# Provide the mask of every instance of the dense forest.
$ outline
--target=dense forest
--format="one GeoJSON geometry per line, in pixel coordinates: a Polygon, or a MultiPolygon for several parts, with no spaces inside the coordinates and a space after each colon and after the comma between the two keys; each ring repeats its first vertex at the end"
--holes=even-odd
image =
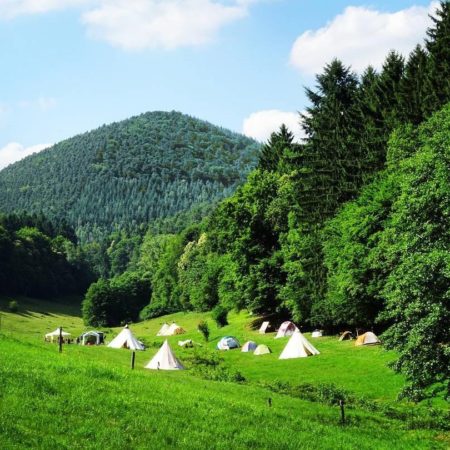
{"type": "Polygon", "coordinates": [[[152,112],[111,124],[61,142],[48,149],[9,166],[0,172],[0,210],[6,213],[16,212],[41,213],[54,222],[64,220],[74,228],[81,242],[99,240],[112,232],[124,230],[130,232],[145,231],[149,222],[156,221],[188,211],[195,205],[209,204],[232,194],[237,186],[244,181],[249,171],[255,167],[259,151],[259,145],[251,139],[177,112],[152,112]]]}
{"type": "MultiPolygon", "coordinates": [[[[232,196],[224,200],[203,220],[176,234],[146,233],[140,250],[125,273],[149,282],[150,300],[140,313],[142,319],[180,310],[247,309],[257,314],[277,314],[292,318],[302,327],[321,327],[331,331],[355,328],[375,329],[383,334],[385,345],[400,352],[395,368],[405,373],[409,382],[403,393],[416,400],[441,388],[449,389],[450,351],[449,311],[450,279],[449,239],[450,193],[450,11],[450,3],[441,2],[423,47],[418,45],[406,59],[394,51],[388,54],[380,71],[368,67],[360,77],[341,61],[332,60],[316,78],[316,86],[306,90],[310,105],[301,120],[306,136],[303,144],[296,144],[290,131],[284,126],[264,145],[256,168],[232,196]]],[[[92,285],[86,296],[83,311],[86,322],[107,325],[116,324],[130,317],[129,310],[119,315],[113,299],[125,283],[113,278],[92,285]]]]}
{"type": "Polygon", "coordinates": [[[0,215],[0,294],[17,294],[29,296],[46,298],[70,294],[83,294],[87,288],[96,278],[89,263],[77,243],[73,229],[62,221],[55,225],[41,215],[13,215],[0,215]]]}

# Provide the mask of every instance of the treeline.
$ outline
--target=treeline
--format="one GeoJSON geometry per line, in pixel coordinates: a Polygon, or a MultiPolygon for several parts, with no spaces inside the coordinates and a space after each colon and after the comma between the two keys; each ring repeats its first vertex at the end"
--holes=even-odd
{"type": "MultiPolygon", "coordinates": [[[[133,271],[148,279],[152,290],[150,302],[139,314],[144,319],[179,310],[208,310],[217,306],[230,310],[246,308],[257,314],[276,313],[291,317],[303,326],[319,326],[335,332],[350,327],[377,328],[383,332],[386,345],[399,351],[396,369],[404,371],[411,383],[404,393],[419,400],[427,387],[448,384],[450,363],[449,332],[450,262],[449,258],[450,172],[450,71],[450,5],[442,1],[424,46],[417,46],[406,60],[394,51],[388,55],[380,73],[370,67],[359,77],[338,60],[332,61],[316,79],[315,89],[306,89],[310,104],[301,120],[307,138],[300,144],[294,143],[292,134],[283,126],[262,149],[258,166],[234,195],[220,203],[206,219],[176,235],[146,235],[133,271]]],[[[84,302],[96,304],[97,299],[90,294],[84,302]]],[[[115,316],[110,320],[116,324],[123,317],[115,316]]]]}
{"type": "Polygon", "coordinates": [[[69,294],[83,294],[87,288],[96,278],[92,271],[88,262],[77,244],[74,232],[65,222],[56,225],[40,215],[0,215],[0,294],[15,294],[46,298],[69,294]]]}
{"type": "Polygon", "coordinates": [[[31,213],[42,213],[52,221],[58,221],[63,217],[74,230],[82,243],[96,241],[116,231],[144,234],[148,223],[190,210],[193,206],[217,201],[232,194],[237,186],[245,181],[246,175],[256,166],[260,145],[251,139],[177,112],[152,112],[106,126],[61,142],[48,149],[9,166],[0,172],[0,210],[6,213],[25,211],[31,213]]]}

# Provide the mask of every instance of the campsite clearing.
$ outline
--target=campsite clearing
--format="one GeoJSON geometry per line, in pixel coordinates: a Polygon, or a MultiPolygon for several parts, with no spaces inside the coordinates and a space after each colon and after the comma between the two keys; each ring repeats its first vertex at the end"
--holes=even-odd
{"type": "MultiPolygon", "coordinates": [[[[86,329],[76,313],[76,299],[67,300],[66,304],[19,299],[20,311],[16,314],[5,312],[9,299],[0,299],[1,320],[0,337],[1,376],[3,381],[2,403],[9,408],[0,408],[2,449],[71,447],[74,441],[82,448],[140,448],[152,446],[179,448],[207,448],[213,440],[216,448],[346,448],[373,449],[446,448],[450,442],[444,432],[416,427],[380,413],[354,408],[347,409],[348,424],[344,427],[339,424],[339,411],[337,407],[277,393],[264,387],[265,383],[288,382],[293,385],[326,383],[382,405],[393,404],[403,380],[385,365],[396,356],[379,346],[355,347],[353,341],[339,342],[337,337],[324,337],[314,343],[321,354],[313,358],[277,360],[289,338],[274,339],[274,332],[263,335],[247,327],[253,318],[247,314],[230,314],[228,326],[218,329],[207,314],[178,314],[131,325],[133,334],[147,345],[147,351],[136,352],[136,369],[130,370],[130,351],[110,349],[105,346],[90,346],[65,345],[60,355],[55,344],[44,342],[44,334],[60,326],[77,337],[86,329]],[[143,368],[156,353],[166,338],[155,336],[164,321],[177,323],[187,331],[184,336],[198,344],[192,349],[178,347],[178,335],[167,338],[177,357],[189,370],[190,358],[195,351],[218,354],[224,370],[238,370],[246,379],[245,383],[216,382],[201,378],[190,371],[154,371],[143,368]],[[269,346],[273,352],[260,358],[237,350],[222,352],[214,350],[220,337],[235,336],[241,343],[250,340],[269,346]],[[205,343],[195,327],[201,319],[208,321],[211,332],[210,342],[205,343]]],[[[121,328],[105,329],[107,342],[117,335],[121,328]]]]}

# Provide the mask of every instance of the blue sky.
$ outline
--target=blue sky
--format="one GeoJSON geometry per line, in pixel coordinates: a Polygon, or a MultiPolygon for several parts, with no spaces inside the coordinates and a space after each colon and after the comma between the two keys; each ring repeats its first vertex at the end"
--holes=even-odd
{"type": "Polygon", "coordinates": [[[299,134],[297,113],[307,105],[302,86],[311,86],[314,81],[313,74],[335,55],[360,72],[369,62],[379,68],[383,57],[391,47],[406,54],[415,44],[422,41],[429,22],[427,15],[436,6],[428,1],[393,0],[389,1],[253,0],[0,0],[0,49],[2,60],[0,75],[0,168],[49,144],[108,123],[153,110],[178,110],[263,140],[284,121],[299,134]]]}

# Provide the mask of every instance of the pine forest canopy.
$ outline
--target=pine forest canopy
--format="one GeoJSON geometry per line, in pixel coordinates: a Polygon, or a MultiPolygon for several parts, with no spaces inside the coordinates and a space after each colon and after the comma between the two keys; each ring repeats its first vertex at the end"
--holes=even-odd
{"type": "Polygon", "coordinates": [[[260,146],[251,139],[178,112],[150,112],[70,138],[10,166],[0,172],[0,210],[6,213],[16,212],[41,213],[53,221],[65,220],[74,227],[82,240],[89,240],[92,229],[98,227],[108,233],[116,229],[135,229],[157,219],[173,216],[180,212],[187,211],[196,205],[214,202],[232,194],[237,186],[244,181],[249,171],[256,165],[260,146]]]}

